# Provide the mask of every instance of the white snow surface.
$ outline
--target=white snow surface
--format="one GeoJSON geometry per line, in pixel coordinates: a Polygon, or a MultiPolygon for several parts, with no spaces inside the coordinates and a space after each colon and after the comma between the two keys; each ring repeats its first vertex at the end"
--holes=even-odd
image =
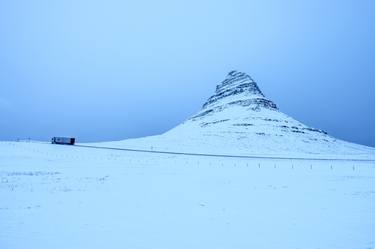
{"type": "Polygon", "coordinates": [[[225,158],[158,154],[107,150],[28,142],[0,142],[0,249],[131,248],[167,249],[172,248],[205,248],[225,249],[272,248],[375,249],[375,166],[373,162],[287,160],[225,158]]]}

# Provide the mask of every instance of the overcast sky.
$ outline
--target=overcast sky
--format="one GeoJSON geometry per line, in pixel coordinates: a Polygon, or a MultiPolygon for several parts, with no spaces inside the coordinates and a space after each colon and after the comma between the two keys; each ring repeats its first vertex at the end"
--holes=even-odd
{"type": "Polygon", "coordinates": [[[316,1],[234,1],[204,1],[200,0],[178,1],[119,1],[69,0],[59,1],[14,0],[0,2],[0,140],[9,140],[29,137],[35,139],[46,140],[55,135],[75,136],[80,141],[94,141],[115,140],[156,134],[165,132],[196,112],[230,70],[235,69],[248,73],[256,80],[264,93],[277,104],[282,111],[308,125],[328,131],[332,135],[345,140],[375,146],[375,83],[374,79],[375,51],[375,1],[368,0],[352,1],[316,1]]]}

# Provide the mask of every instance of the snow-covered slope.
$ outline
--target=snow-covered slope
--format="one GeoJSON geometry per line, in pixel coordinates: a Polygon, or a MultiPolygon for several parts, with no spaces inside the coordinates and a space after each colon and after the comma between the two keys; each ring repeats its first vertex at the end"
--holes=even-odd
{"type": "Polygon", "coordinates": [[[347,158],[375,158],[375,149],[335,139],[322,130],[309,127],[279,111],[275,103],[265,97],[254,80],[247,74],[235,71],[231,71],[223,82],[218,85],[214,95],[210,97],[199,112],[181,124],[164,134],[150,137],[107,143],[107,145],[121,147],[189,152],[252,155],[268,155],[312,157],[347,158]]]}

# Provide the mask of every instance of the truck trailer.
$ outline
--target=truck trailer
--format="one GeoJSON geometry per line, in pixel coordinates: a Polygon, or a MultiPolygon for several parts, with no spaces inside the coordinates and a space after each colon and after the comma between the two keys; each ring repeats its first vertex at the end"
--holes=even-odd
{"type": "Polygon", "coordinates": [[[51,140],[52,144],[57,144],[70,145],[74,145],[75,143],[75,138],[63,137],[53,137],[51,140]]]}

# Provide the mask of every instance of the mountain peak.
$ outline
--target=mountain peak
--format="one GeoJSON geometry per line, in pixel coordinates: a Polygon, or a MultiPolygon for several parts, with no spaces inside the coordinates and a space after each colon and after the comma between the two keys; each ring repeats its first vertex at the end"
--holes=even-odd
{"type": "Polygon", "coordinates": [[[267,99],[260,89],[257,84],[248,74],[234,70],[230,71],[226,77],[216,88],[215,94],[209,98],[203,106],[202,110],[203,112],[202,114],[207,112],[212,113],[212,111],[219,111],[232,106],[240,106],[248,108],[250,110],[257,111],[263,108],[278,111],[277,106],[271,101],[267,99]]]}
{"type": "Polygon", "coordinates": [[[221,82],[222,83],[217,86],[216,92],[220,92],[234,90],[248,92],[255,95],[260,95],[258,96],[264,97],[263,93],[261,91],[257,85],[257,84],[248,74],[234,70],[229,72],[225,80],[221,82]]]}

